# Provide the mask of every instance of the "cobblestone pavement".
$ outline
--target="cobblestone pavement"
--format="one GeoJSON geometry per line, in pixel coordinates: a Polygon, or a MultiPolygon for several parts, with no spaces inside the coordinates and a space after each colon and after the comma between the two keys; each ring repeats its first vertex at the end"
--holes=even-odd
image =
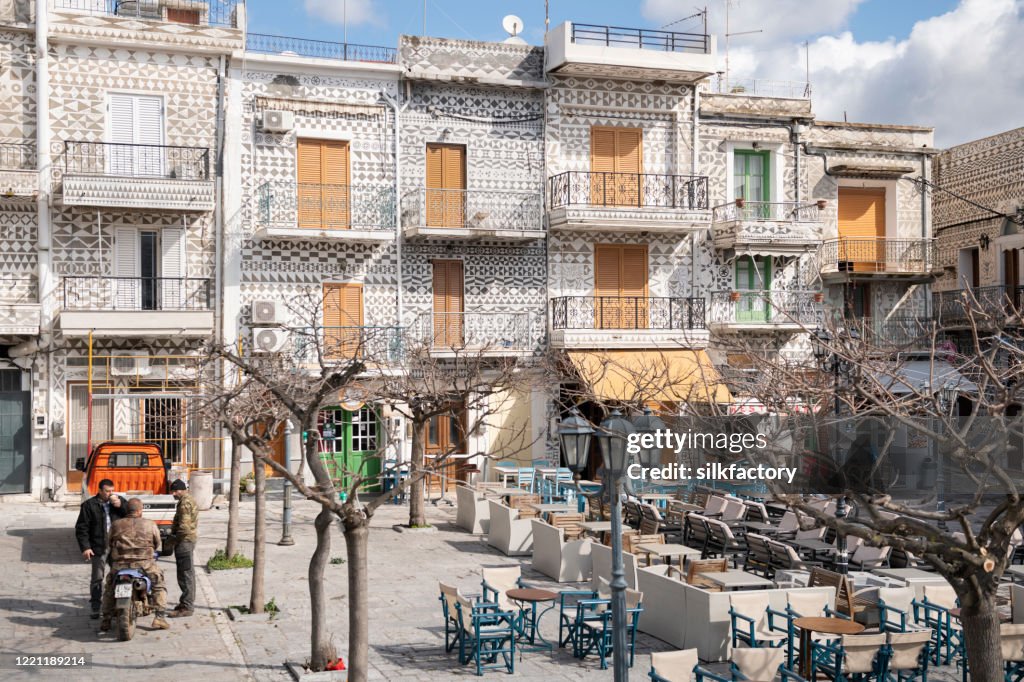
{"type": "MultiPolygon", "coordinates": [[[[29,503],[3,505],[0,512],[0,570],[8,576],[0,601],[0,652],[92,653],[93,668],[73,675],[76,680],[153,680],[176,679],[280,681],[291,679],[283,665],[286,660],[302,662],[308,658],[309,639],[307,563],[315,542],[311,521],[319,509],[305,500],[295,503],[294,546],[280,547],[280,493],[269,502],[266,593],[283,610],[274,620],[253,616],[229,622],[222,609],[249,602],[249,571],[242,570],[207,572],[197,568],[198,589],[196,616],[172,621],[172,631],[149,631],[145,621],[132,642],[117,642],[111,635],[97,635],[98,621],[88,620],[88,566],[79,560],[72,533],[76,512],[29,503]]],[[[454,583],[468,593],[479,592],[479,567],[521,564],[527,580],[542,587],[553,584],[529,568],[529,558],[507,558],[454,526],[454,507],[428,507],[428,519],[437,532],[396,533],[392,526],[407,519],[407,507],[384,505],[373,518],[370,537],[371,680],[441,680],[474,677],[471,666],[462,667],[443,651],[443,631],[437,586],[439,580],[454,583]]],[[[515,680],[611,680],[611,671],[599,671],[596,657],[580,661],[564,651],[517,653],[515,680]]],[[[344,657],[347,634],[346,563],[328,566],[327,591],[333,639],[344,657]]],[[[202,566],[226,536],[227,509],[215,509],[201,513],[196,563],[202,566]]],[[[672,647],[640,633],[632,678],[646,679],[650,652],[672,647]]],[[[242,552],[251,556],[253,506],[250,498],[242,505],[242,552]]],[[[14,672],[3,670],[0,679],[62,679],[66,672],[14,672]]],[[[167,577],[170,604],[175,603],[178,595],[172,559],[160,561],[167,577]]],[[[558,636],[556,610],[542,617],[542,634],[550,640],[558,636]]],[[[345,558],[345,544],[339,531],[333,535],[331,557],[345,558]]],[[[954,668],[928,671],[932,680],[959,680],[954,668]]],[[[485,676],[503,678],[502,673],[492,671],[485,676]]]]}

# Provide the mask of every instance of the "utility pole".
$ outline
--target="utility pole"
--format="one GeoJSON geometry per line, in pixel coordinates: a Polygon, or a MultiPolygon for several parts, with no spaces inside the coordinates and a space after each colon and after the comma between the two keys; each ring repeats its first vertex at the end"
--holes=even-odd
{"type": "MultiPolygon", "coordinates": [[[[283,484],[283,505],[282,528],[282,536],[278,543],[281,546],[289,546],[294,545],[294,540],[291,535],[292,507],[291,500],[291,490],[292,486],[289,479],[286,477],[283,484]]],[[[292,438],[293,426],[291,420],[285,420],[284,427],[285,460],[284,465],[287,470],[291,472],[291,465],[293,450],[292,438]]]]}

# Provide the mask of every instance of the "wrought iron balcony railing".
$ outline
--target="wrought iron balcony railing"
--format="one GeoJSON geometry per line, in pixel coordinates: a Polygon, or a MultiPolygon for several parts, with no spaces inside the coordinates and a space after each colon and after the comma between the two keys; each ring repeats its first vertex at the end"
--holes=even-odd
{"type": "Polygon", "coordinates": [[[818,222],[822,221],[821,210],[816,203],[782,202],[754,202],[750,201],[740,202],[734,201],[714,207],[712,219],[713,223],[740,221],[793,222],[818,222]]]}
{"type": "Polygon", "coordinates": [[[705,54],[710,53],[710,36],[706,34],[689,33],[572,23],[571,41],[576,44],[638,49],[705,54]]]}
{"type": "Polygon", "coordinates": [[[532,192],[465,189],[440,189],[418,188],[405,193],[402,203],[402,225],[406,227],[451,228],[522,231],[543,229],[542,192],[532,192]]]}
{"type": "Polygon", "coordinates": [[[64,141],[64,171],[66,175],[78,175],[189,180],[210,180],[209,148],[196,147],[92,142],[64,141]]]}
{"type": "Polygon", "coordinates": [[[366,363],[379,364],[398,362],[403,358],[405,343],[405,329],[398,327],[376,326],[362,326],[358,327],[321,327],[290,330],[292,344],[297,361],[309,364],[318,364],[358,359],[366,363]]]}
{"type": "Polygon", "coordinates": [[[206,278],[121,277],[69,276],[62,278],[62,310],[121,311],[211,311],[211,280],[206,278]]]}
{"type": "Polygon", "coordinates": [[[821,292],[798,290],[741,290],[739,291],[719,291],[711,293],[711,322],[721,324],[751,325],[766,324],[789,324],[815,328],[823,323],[823,296],[821,292]]]}
{"type": "Polygon", "coordinates": [[[1021,288],[1007,287],[1002,285],[990,286],[939,292],[934,292],[932,296],[934,313],[940,325],[959,325],[969,323],[972,315],[979,321],[986,316],[996,318],[1000,320],[1020,309],[1021,303],[1021,288]]]}
{"type": "Polygon", "coordinates": [[[521,352],[531,350],[533,342],[531,331],[530,316],[528,312],[432,312],[420,314],[418,321],[418,328],[420,339],[434,349],[467,349],[500,352],[521,352]]]}
{"type": "Polygon", "coordinates": [[[688,330],[705,328],[706,307],[704,298],[690,297],[629,297],[607,296],[565,296],[551,299],[552,329],[559,330],[688,330]]]}
{"type": "Polygon", "coordinates": [[[551,208],[576,205],[609,207],[664,208],[686,210],[706,210],[708,206],[708,178],[703,176],[573,171],[567,171],[549,178],[549,199],[551,208]]]}
{"type": "Polygon", "coordinates": [[[0,170],[36,170],[36,149],[34,145],[22,143],[0,143],[0,170]]]}
{"type": "Polygon", "coordinates": [[[397,52],[395,48],[315,40],[254,33],[247,33],[246,38],[246,50],[251,52],[336,60],[382,63],[397,63],[397,52]]]}
{"type": "Polygon", "coordinates": [[[761,97],[787,99],[811,99],[811,84],[806,82],[760,79],[731,79],[727,82],[723,77],[719,76],[717,83],[717,92],[721,94],[730,94],[751,97],[761,97]]]}
{"type": "Polygon", "coordinates": [[[266,182],[257,188],[254,210],[254,219],[257,226],[263,228],[296,228],[326,230],[393,230],[395,223],[395,195],[393,185],[352,186],[348,185],[327,185],[286,181],[266,182]]]}
{"type": "Polygon", "coordinates": [[[238,28],[236,20],[238,0],[54,0],[54,8],[60,10],[71,10],[96,15],[114,16],[138,19],[161,21],[193,25],[202,25],[238,28]]]}
{"type": "Polygon", "coordinates": [[[826,240],[819,249],[819,259],[822,273],[842,272],[856,274],[930,274],[933,269],[933,239],[923,239],[852,238],[852,237],[826,240]]]}
{"type": "MultiPolygon", "coordinates": [[[[929,348],[935,332],[933,318],[924,316],[862,317],[857,318],[836,316],[833,323],[838,328],[856,331],[859,337],[869,349],[917,350],[929,348]]],[[[944,338],[940,330],[937,338],[944,338]]]]}

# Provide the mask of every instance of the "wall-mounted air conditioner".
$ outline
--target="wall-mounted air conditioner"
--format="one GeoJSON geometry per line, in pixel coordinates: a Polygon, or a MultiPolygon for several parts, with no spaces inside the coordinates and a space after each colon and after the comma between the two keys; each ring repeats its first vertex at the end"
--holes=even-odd
{"type": "Polygon", "coordinates": [[[288,338],[288,331],[274,327],[258,327],[253,329],[253,353],[273,353],[281,351],[287,342],[288,338]]]}
{"type": "Polygon", "coordinates": [[[278,302],[265,300],[258,300],[253,302],[252,307],[252,321],[253,325],[267,326],[280,324],[278,302]]]}
{"type": "Polygon", "coordinates": [[[259,126],[262,130],[267,132],[282,133],[289,132],[294,129],[294,112],[275,110],[264,110],[259,120],[259,126]]]}

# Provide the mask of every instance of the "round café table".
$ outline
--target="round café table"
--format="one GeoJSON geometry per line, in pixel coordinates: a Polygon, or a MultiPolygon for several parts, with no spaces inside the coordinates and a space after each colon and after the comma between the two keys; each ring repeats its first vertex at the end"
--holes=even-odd
{"type": "Polygon", "coordinates": [[[794,619],[793,625],[801,630],[800,641],[800,675],[806,679],[811,679],[811,664],[812,634],[816,632],[824,634],[843,635],[860,634],[866,627],[855,621],[832,617],[802,617],[794,619]]]}
{"type": "Polygon", "coordinates": [[[530,648],[523,647],[519,650],[554,650],[554,645],[546,640],[539,631],[539,620],[546,613],[554,608],[554,603],[558,598],[558,594],[549,590],[534,588],[518,588],[509,590],[505,593],[511,601],[520,603],[520,611],[519,624],[517,629],[521,637],[529,643],[530,648]],[[538,614],[538,603],[552,602],[550,606],[538,614]]]}

